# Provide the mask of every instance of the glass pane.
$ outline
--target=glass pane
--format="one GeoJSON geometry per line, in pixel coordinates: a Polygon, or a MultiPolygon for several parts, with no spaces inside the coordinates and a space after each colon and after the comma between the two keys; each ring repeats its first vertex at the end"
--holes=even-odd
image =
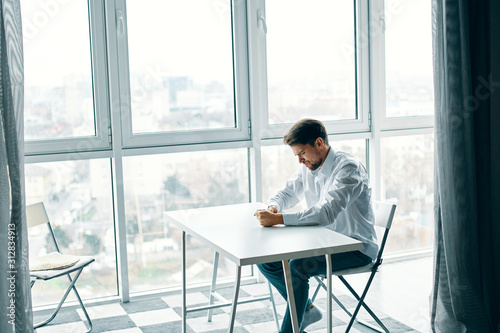
{"type": "Polygon", "coordinates": [[[385,0],[386,16],[386,28],[385,41],[386,49],[385,53],[386,61],[386,116],[391,117],[432,115],[434,108],[433,74],[432,59],[432,44],[431,1],[423,0],[385,0]]]}
{"type": "MultiPolygon", "coordinates": [[[[62,253],[74,255],[91,255],[97,260],[84,269],[78,281],[78,289],[80,296],[84,299],[103,297],[117,295],[117,284],[112,199],[110,161],[107,159],[29,164],[25,165],[26,203],[30,204],[42,201],[48,213],[59,246],[62,253]]],[[[33,286],[32,293],[34,307],[57,303],[67,287],[66,280],[61,283],[51,282],[38,282],[33,286]]],[[[40,225],[29,230],[29,243],[30,259],[55,251],[53,244],[50,239],[46,225],[40,225]]],[[[70,293],[67,299],[76,300],[74,293],[70,293]]]]}
{"type": "Polygon", "coordinates": [[[433,247],[434,199],[434,157],[433,134],[423,135],[400,136],[381,139],[382,175],[382,196],[389,201],[394,201],[398,205],[385,252],[385,254],[433,247]]]}
{"type": "Polygon", "coordinates": [[[235,127],[235,122],[232,49],[231,10],[230,1],[222,1],[168,0],[164,1],[150,0],[128,0],[127,4],[128,36],[130,71],[132,123],[134,133],[235,127]]]}
{"type": "Polygon", "coordinates": [[[299,0],[270,0],[266,2],[267,36],[267,56],[269,119],[269,124],[292,123],[298,119],[309,117],[324,121],[346,119],[356,119],[356,93],[355,70],[355,33],[353,1],[314,0],[306,2],[299,0]]]}
{"type": "MultiPolygon", "coordinates": [[[[133,292],[178,286],[182,283],[180,242],[181,230],[176,227],[163,223],[163,211],[249,202],[249,197],[247,149],[236,149],[234,150],[179,153],[163,155],[130,157],[125,158],[124,169],[124,177],[126,204],[127,242],[130,289],[133,292]]],[[[191,237],[187,237],[187,269],[188,283],[210,282],[212,272],[213,250],[201,244],[191,237]]],[[[235,264],[224,259],[220,263],[218,276],[222,279],[233,277],[235,264]]],[[[243,270],[247,276],[252,268],[248,267],[243,270]]]]}
{"type": "MultiPolygon", "coordinates": [[[[263,201],[266,202],[277,191],[284,187],[287,180],[299,170],[299,165],[298,160],[288,145],[272,146],[262,147],[263,183],[263,201]]],[[[333,140],[331,136],[329,139],[331,146],[334,150],[348,152],[359,158],[362,163],[366,166],[366,140],[333,140]]],[[[295,211],[307,208],[302,201],[298,206],[293,209],[295,211]]]]}
{"type": "Polygon", "coordinates": [[[45,139],[67,137],[92,136],[96,134],[95,128],[94,109],[92,86],[92,76],[88,13],[87,0],[80,0],[59,2],[55,1],[49,2],[45,1],[21,0],[23,24],[25,91],[25,139],[45,139]]]}

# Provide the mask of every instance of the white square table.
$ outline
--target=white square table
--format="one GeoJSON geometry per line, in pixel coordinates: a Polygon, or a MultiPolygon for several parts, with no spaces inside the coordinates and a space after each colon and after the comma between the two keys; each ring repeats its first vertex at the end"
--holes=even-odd
{"type": "MultiPolygon", "coordinates": [[[[171,223],[182,229],[181,247],[182,248],[182,333],[186,333],[186,315],[188,311],[186,304],[186,233],[199,240],[235,263],[237,267],[234,295],[232,305],[230,322],[228,331],[232,333],[238,301],[238,293],[242,266],[269,262],[282,261],[284,269],[292,325],[295,333],[299,331],[289,265],[289,260],[293,259],[325,255],[327,267],[327,281],[328,295],[331,295],[331,254],[360,250],[363,246],[361,242],[338,233],[321,226],[296,226],[262,227],[254,215],[255,210],[267,208],[264,203],[246,203],[241,204],[164,212],[164,216],[166,223],[171,223]]],[[[332,297],[327,297],[327,324],[328,332],[332,331],[332,297]]]]}

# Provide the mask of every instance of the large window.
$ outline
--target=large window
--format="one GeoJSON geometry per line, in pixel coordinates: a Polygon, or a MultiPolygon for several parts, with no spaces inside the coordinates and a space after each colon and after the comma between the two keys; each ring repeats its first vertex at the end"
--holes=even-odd
{"type": "MultiPolygon", "coordinates": [[[[350,152],[359,157],[369,170],[374,199],[393,200],[399,205],[387,251],[394,254],[432,248],[433,146],[430,2],[423,0],[310,0],[218,0],[210,1],[96,0],[21,0],[25,59],[25,138],[27,203],[43,200],[62,240],[64,252],[94,255],[97,260],[79,280],[81,294],[85,299],[117,295],[126,301],[133,295],[160,289],[180,288],[180,231],[164,223],[163,211],[266,200],[298,170],[297,158],[281,141],[285,132],[295,121],[308,116],[325,122],[333,149],[350,152]]],[[[188,236],[189,263],[189,283],[206,284],[210,279],[213,252],[188,236]]],[[[42,284],[33,291],[34,305],[50,305],[59,286],[46,286],[42,291],[42,284]]],[[[44,254],[45,234],[36,230],[29,251],[44,254]]],[[[222,259],[219,277],[223,279],[233,274],[233,264],[222,259]]],[[[255,278],[250,266],[244,272],[246,278],[255,278]]]]}

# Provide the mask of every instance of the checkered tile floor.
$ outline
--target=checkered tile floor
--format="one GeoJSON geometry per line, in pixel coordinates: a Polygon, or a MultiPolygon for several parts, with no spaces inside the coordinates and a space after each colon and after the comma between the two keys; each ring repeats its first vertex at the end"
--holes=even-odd
{"type": "MultiPolygon", "coordinates": [[[[167,296],[141,300],[134,300],[129,303],[117,303],[86,307],[93,324],[93,332],[124,333],[181,332],[181,299],[180,295],[167,296]]],[[[236,321],[234,332],[240,333],[257,332],[255,333],[278,332],[272,314],[271,302],[266,300],[252,303],[242,304],[237,307],[236,321]]],[[[227,332],[230,315],[230,307],[213,309],[213,317],[211,322],[207,322],[206,311],[190,312],[187,316],[187,332],[196,332],[217,333],[227,332]]],[[[37,333],[67,332],[82,332],[86,330],[82,320],[84,316],[82,310],[78,309],[62,309],[53,321],[49,324],[36,330],[37,333]]],[[[321,291],[314,304],[323,310],[323,319],[307,328],[307,332],[312,333],[326,332],[326,292],[321,291]]],[[[419,332],[373,309],[391,332],[419,332]]],[[[334,331],[343,332],[349,320],[348,316],[333,301],[333,319],[334,331]]],[[[262,283],[250,285],[241,286],[239,297],[260,296],[267,294],[267,284],[262,283]]],[[[206,305],[208,301],[208,291],[191,293],[187,295],[188,307],[199,305],[206,305]]],[[[280,321],[286,307],[286,303],[279,294],[275,293],[275,300],[280,321]]],[[[337,294],[340,300],[349,308],[355,306],[354,299],[347,296],[337,294]]],[[[370,333],[375,331],[356,323],[351,331],[357,333],[370,333]]],[[[224,288],[217,291],[225,298],[232,299],[233,288],[224,288]]],[[[46,311],[34,312],[34,321],[38,322],[44,319],[50,314],[46,311]]],[[[369,315],[362,310],[358,316],[368,322],[373,323],[369,315]]],[[[314,291],[314,284],[310,289],[314,291]]]]}

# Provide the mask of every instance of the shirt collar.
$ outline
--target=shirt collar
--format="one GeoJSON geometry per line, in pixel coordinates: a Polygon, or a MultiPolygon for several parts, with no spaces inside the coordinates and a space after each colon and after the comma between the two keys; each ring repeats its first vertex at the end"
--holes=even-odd
{"type": "Polygon", "coordinates": [[[319,170],[318,171],[318,175],[321,174],[327,176],[331,174],[333,169],[334,163],[335,158],[336,154],[333,148],[331,146],[325,160],[323,164],[319,170]]]}

